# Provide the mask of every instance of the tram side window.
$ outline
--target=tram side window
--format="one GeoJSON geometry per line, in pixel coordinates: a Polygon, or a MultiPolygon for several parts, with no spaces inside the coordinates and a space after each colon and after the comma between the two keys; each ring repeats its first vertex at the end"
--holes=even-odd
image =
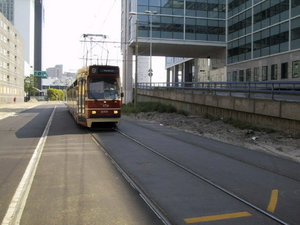
{"type": "Polygon", "coordinates": [[[91,99],[115,99],[120,97],[119,94],[119,88],[116,80],[114,79],[101,79],[97,78],[99,79],[90,79],[88,91],[88,97],[91,99]]]}

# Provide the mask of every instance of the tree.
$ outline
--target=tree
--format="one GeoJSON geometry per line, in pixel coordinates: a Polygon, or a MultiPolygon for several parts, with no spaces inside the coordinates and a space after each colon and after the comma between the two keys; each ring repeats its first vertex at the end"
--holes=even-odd
{"type": "Polygon", "coordinates": [[[38,93],[38,89],[36,88],[37,84],[37,79],[33,76],[35,75],[32,75],[25,77],[24,82],[24,91],[25,91],[27,96],[26,97],[28,101],[30,99],[30,95],[31,96],[37,95],[35,94],[38,93]]]}
{"type": "Polygon", "coordinates": [[[56,100],[62,101],[64,99],[65,93],[63,90],[53,89],[55,88],[49,88],[47,91],[48,100],[53,101],[58,101],[56,100]]]}

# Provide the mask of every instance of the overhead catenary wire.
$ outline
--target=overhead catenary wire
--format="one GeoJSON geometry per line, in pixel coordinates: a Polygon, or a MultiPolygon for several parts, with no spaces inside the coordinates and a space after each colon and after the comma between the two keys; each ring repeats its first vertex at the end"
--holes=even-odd
{"type": "MultiPolygon", "coordinates": [[[[89,30],[94,30],[95,34],[84,34],[80,37],[82,38],[83,36],[84,40],[79,40],[84,44],[83,49],[83,55],[82,53],[83,59],[83,65],[87,66],[88,62],[87,63],[88,59],[89,58],[92,64],[93,57],[92,53],[93,49],[96,50],[95,48],[98,47],[100,48],[100,51],[98,51],[100,56],[100,60],[102,60],[104,52],[106,52],[106,64],[111,60],[108,58],[110,51],[108,44],[110,44],[117,45],[115,44],[121,45],[121,41],[110,41],[106,40],[109,39],[108,35],[104,34],[98,34],[100,33],[104,33],[106,32],[102,29],[105,24],[108,20],[107,19],[112,13],[113,8],[115,7],[116,1],[117,0],[114,0],[110,7],[108,11],[106,10],[104,11],[108,13],[107,14],[101,22],[101,26],[100,27],[95,29],[95,24],[100,24],[98,23],[97,23],[98,15],[103,15],[104,13],[101,14],[100,12],[104,7],[104,3],[106,3],[105,6],[106,9],[108,8],[107,2],[102,0],[100,3],[91,23],[90,22],[89,30]],[[90,36],[92,36],[95,38],[90,37],[90,40],[85,39],[90,36]],[[89,51],[87,46],[88,42],[90,44],[89,49],[90,47],[89,51]],[[96,39],[102,36],[102,40],[96,39]],[[90,55],[88,58],[88,54],[90,54],[90,55]]],[[[98,60],[98,54],[97,56],[97,62],[98,60]]]]}
{"type": "Polygon", "coordinates": [[[102,25],[100,26],[99,31],[100,32],[102,28],[110,14],[116,2],[116,0],[114,0],[114,1],[109,11],[108,12],[108,13],[103,21],[102,25]]]}

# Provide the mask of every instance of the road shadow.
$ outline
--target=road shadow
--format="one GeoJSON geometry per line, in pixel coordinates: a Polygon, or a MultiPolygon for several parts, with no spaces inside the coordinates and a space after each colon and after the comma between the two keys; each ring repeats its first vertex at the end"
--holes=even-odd
{"type": "Polygon", "coordinates": [[[36,114],[36,116],[25,124],[15,133],[18,138],[36,138],[41,137],[47,125],[49,119],[55,107],[55,113],[47,136],[55,136],[73,134],[85,134],[89,131],[95,133],[102,133],[107,135],[115,133],[115,128],[106,124],[106,125],[98,127],[91,128],[87,128],[83,126],[77,124],[73,117],[69,112],[65,104],[60,104],[56,105],[56,109],[54,104],[49,104],[36,107],[19,113],[22,117],[23,123],[27,117],[32,117],[32,114],[36,114]]]}
{"type": "MultiPolygon", "coordinates": [[[[37,115],[25,124],[15,133],[18,138],[36,138],[41,137],[47,125],[49,119],[54,109],[55,105],[43,105],[18,113],[23,118],[18,121],[23,124],[27,117],[32,117],[32,113],[37,115]]],[[[75,134],[79,134],[86,133],[83,127],[77,125],[74,120],[70,113],[68,112],[67,107],[63,104],[56,105],[55,114],[52,121],[48,135],[49,136],[54,135],[75,134]]]]}

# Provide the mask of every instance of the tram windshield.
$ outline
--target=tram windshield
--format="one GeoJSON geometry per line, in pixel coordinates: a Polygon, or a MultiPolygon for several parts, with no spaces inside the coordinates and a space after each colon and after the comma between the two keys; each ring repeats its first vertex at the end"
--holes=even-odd
{"type": "Polygon", "coordinates": [[[89,80],[88,93],[88,98],[93,99],[116,99],[120,97],[119,92],[119,87],[116,79],[112,78],[92,78],[89,80]]]}

